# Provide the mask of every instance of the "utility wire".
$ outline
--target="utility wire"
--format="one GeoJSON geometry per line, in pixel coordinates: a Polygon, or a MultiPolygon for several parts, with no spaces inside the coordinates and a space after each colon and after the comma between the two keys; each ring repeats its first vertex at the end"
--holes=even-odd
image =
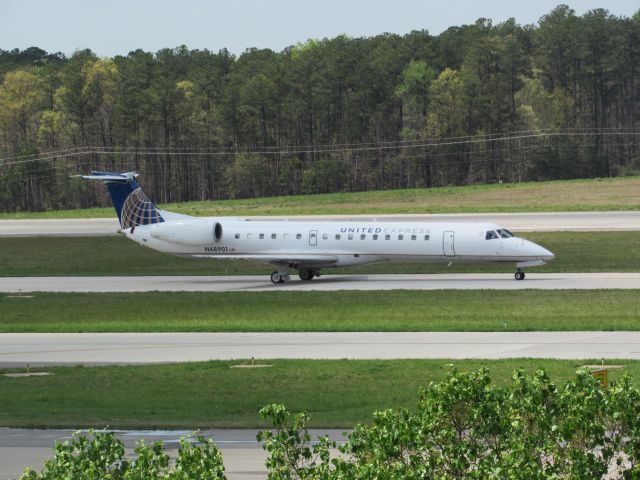
{"type": "MultiPolygon", "coordinates": [[[[348,153],[436,147],[460,145],[468,145],[491,142],[501,142],[549,137],[586,136],[639,136],[640,132],[634,131],[624,131],[590,132],[586,131],[564,132],[537,132],[533,131],[515,135],[504,136],[456,137],[446,141],[423,140],[419,143],[369,144],[356,144],[352,147],[340,147],[312,148],[284,150],[263,150],[246,152],[255,155],[281,155],[335,153],[348,153]]],[[[19,157],[11,157],[0,160],[0,166],[8,166],[46,160],[53,160],[84,155],[112,155],[167,156],[185,157],[192,156],[225,156],[246,153],[242,151],[186,151],[175,148],[171,150],[142,149],[126,147],[88,147],[84,149],[70,149],[57,152],[46,152],[39,157],[22,160],[8,161],[19,157]]]]}

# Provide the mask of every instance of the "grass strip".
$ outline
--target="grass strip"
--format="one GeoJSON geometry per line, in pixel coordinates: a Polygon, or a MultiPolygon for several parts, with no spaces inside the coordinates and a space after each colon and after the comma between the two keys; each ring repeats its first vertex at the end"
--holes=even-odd
{"type": "Polygon", "coordinates": [[[181,331],[228,332],[417,331],[573,331],[640,330],[640,303],[636,290],[528,290],[506,291],[497,290],[415,291],[392,290],[371,292],[361,291],[313,292],[233,292],[217,293],[195,292],[103,293],[38,293],[32,298],[13,298],[6,295],[0,296],[0,332],[176,332],[181,331]]]}
{"type": "MultiPolygon", "coordinates": [[[[273,266],[239,260],[195,259],[178,257],[161,253],[139,245],[121,236],[107,237],[50,237],[0,238],[0,276],[61,276],[140,275],[231,275],[255,274],[267,275],[274,270],[273,266]]],[[[640,250],[637,246],[639,236],[638,232],[533,232],[521,235],[544,246],[556,254],[556,259],[547,265],[535,268],[535,272],[640,272],[640,250]]],[[[443,263],[398,263],[392,262],[353,268],[327,269],[324,273],[426,273],[515,272],[515,264],[454,264],[450,267],[443,263]]]]}
{"type": "MultiPolygon", "coordinates": [[[[242,362],[213,361],[196,363],[108,367],[58,367],[45,369],[55,374],[50,376],[19,378],[0,377],[0,427],[54,428],[108,427],[117,428],[186,428],[229,427],[240,428],[263,427],[256,413],[260,407],[273,402],[284,403],[293,411],[309,410],[312,418],[311,426],[349,428],[357,422],[368,422],[375,410],[396,407],[412,407],[417,403],[419,387],[444,378],[449,363],[463,370],[476,370],[483,366],[489,367],[495,383],[508,383],[514,370],[521,367],[531,372],[544,367],[555,382],[563,382],[572,378],[578,366],[594,362],[578,361],[530,359],[447,361],[437,360],[356,361],[280,360],[268,361],[272,368],[236,369],[229,367],[242,362]]],[[[608,361],[609,364],[622,364],[626,368],[609,371],[610,379],[618,378],[624,371],[630,373],[636,381],[640,380],[640,361],[608,361]]]]}
{"type": "MultiPolygon", "coordinates": [[[[160,207],[176,212],[201,216],[315,215],[327,214],[460,213],[530,212],[638,210],[640,206],[636,192],[640,187],[640,177],[621,177],[616,178],[499,184],[394,190],[273,197],[266,198],[191,202],[164,205],[160,207]]],[[[112,208],[93,208],[77,210],[64,210],[41,212],[0,213],[0,219],[110,217],[114,215],[112,208]]],[[[154,191],[146,191],[150,196],[154,197],[154,191]]]]}

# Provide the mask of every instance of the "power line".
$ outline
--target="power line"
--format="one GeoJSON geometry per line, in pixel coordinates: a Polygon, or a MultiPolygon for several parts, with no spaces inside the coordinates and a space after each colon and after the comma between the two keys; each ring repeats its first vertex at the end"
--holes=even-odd
{"type": "Polygon", "coordinates": [[[500,136],[454,137],[450,140],[422,140],[418,143],[405,143],[399,142],[374,144],[366,143],[347,147],[335,146],[330,146],[323,148],[312,148],[306,147],[302,149],[242,151],[232,151],[206,150],[187,151],[174,148],[170,150],[126,147],[89,147],[64,150],[57,152],[45,152],[40,156],[23,160],[7,161],[18,157],[11,157],[1,160],[0,166],[8,166],[47,160],[53,160],[84,155],[126,155],[166,157],[213,156],[226,156],[247,153],[255,155],[276,155],[281,156],[301,154],[349,153],[422,148],[431,148],[460,145],[467,145],[491,142],[501,142],[549,137],[588,136],[638,136],[640,132],[634,131],[608,131],[604,132],[584,131],[556,132],[550,131],[531,131],[516,135],[500,136]]]}
{"type": "MultiPolygon", "coordinates": [[[[515,159],[511,158],[491,159],[483,158],[487,156],[483,152],[471,151],[466,152],[448,152],[406,155],[399,157],[395,157],[401,160],[411,160],[415,166],[433,166],[437,167],[448,166],[454,166],[462,164],[480,164],[496,162],[500,162],[507,165],[519,163],[528,160],[549,157],[548,153],[525,153],[523,157],[515,159]],[[474,158],[468,159],[455,158],[461,155],[470,155],[474,158]],[[446,157],[447,155],[454,158],[440,160],[439,157],[446,157]],[[431,160],[434,158],[438,159],[435,161],[431,160]]],[[[66,164],[33,169],[22,173],[26,178],[20,180],[24,183],[37,180],[68,177],[71,169],[75,168],[77,169],[82,165],[93,163],[92,159],[85,158],[79,159],[70,167],[66,164]],[[52,173],[61,168],[67,168],[66,172],[52,173]],[[53,172],[49,174],[42,174],[45,172],[53,172]]],[[[540,148],[540,146],[523,146],[512,149],[516,153],[522,150],[534,150],[540,148]]],[[[122,169],[129,169],[131,163],[121,158],[113,163],[122,165],[122,169]]],[[[617,147],[634,145],[631,143],[617,143],[610,146],[617,147]]],[[[593,147],[598,146],[598,144],[581,144],[580,147],[593,147]]],[[[386,165],[386,158],[374,159],[386,165]]],[[[509,151],[508,147],[496,150],[503,152],[509,151]]],[[[190,159],[183,159],[183,161],[190,161],[190,159]]],[[[286,160],[281,163],[287,164],[286,160]]]]}

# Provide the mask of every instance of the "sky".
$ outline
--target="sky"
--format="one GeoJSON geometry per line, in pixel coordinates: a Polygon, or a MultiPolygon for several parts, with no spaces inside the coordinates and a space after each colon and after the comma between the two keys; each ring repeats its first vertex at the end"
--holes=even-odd
{"type": "Polygon", "coordinates": [[[0,49],[6,50],[36,46],[50,52],[60,51],[68,55],[79,49],[89,48],[100,56],[126,55],[130,51],[140,48],[152,52],[168,47],[172,48],[183,44],[192,49],[208,49],[214,51],[225,48],[238,55],[250,47],[267,48],[278,51],[309,39],[331,38],[344,33],[352,37],[371,36],[386,32],[401,34],[424,29],[435,35],[452,26],[474,23],[480,17],[491,18],[495,24],[514,16],[519,24],[533,24],[560,3],[566,3],[580,15],[593,8],[606,8],[616,16],[632,16],[640,7],[637,0],[527,0],[261,0],[0,0],[0,49]]]}

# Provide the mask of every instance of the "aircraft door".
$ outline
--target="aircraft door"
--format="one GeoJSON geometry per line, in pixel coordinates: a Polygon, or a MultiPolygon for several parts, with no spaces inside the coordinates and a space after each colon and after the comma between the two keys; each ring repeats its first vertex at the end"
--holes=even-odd
{"type": "Polygon", "coordinates": [[[313,230],[309,231],[309,245],[312,246],[317,246],[317,237],[318,231],[316,230],[313,230]]]}
{"type": "Polygon", "coordinates": [[[443,250],[445,256],[455,256],[454,239],[455,231],[445,231],[443,235],[443,250]]]}

